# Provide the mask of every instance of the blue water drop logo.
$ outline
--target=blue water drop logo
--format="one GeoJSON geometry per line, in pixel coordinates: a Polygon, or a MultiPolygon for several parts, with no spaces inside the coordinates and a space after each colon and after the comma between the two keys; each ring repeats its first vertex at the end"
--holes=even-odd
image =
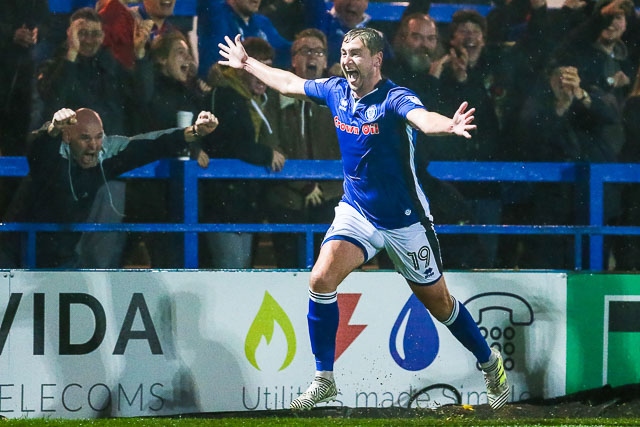
{"type": "Polygon", "coordinates": [[[392,329],[389,344],[391,356],[401,368],[411,371],[419,371],[429,366],[435,359],[439,350],[439,339],[436,327],[431,316],[424,306],[415,295],[411,296],[401,311],[392,329]]]}

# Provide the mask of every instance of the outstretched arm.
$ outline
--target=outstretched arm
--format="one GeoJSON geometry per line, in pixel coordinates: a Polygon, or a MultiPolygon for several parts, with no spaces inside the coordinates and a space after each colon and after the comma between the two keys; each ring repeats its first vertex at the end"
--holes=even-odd
{"type": "Polygon", "coordinates": [[[476,125],[471,124],[474,119],[473,113],[475,112],[475,107],[467,110],[468,104],[465,100],[460,106],[452,118],[447,117],[435,112],[431,112],[420,108],[411,110],[407,115],[407,119],[412,126],[424,133],[430,135],[458,135],[470,139],[471,135],[469,131],[476,129],[476,125]]]}
{"type": "Polygon", "coordinates": [[[223,43],[217,44],[220,49],[220,55],[226,59],[219,61],[220,64],[239,69],[243,69],[256,77],[275,90],[287,96],[301,98],[305,98],[304,86],[305,80],[290,72],[280,69],[271,67],[253,58],[248,56],[242,44],[240,35],[236,35],[235,40],[231,40],[228,36],[224,36],[226,44],[223,43]]]}

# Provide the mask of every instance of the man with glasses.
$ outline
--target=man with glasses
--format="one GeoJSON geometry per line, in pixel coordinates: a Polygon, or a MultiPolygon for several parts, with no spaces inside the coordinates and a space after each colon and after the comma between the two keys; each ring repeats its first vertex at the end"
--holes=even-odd
{"type": "MultiPolygon", "coordinates": [[[[326,132],[327,127],[333,126],[332,115],[328,109],[311,102],[280,95],[270,97],[266,110],[275,116],[271,121],[278,139],[279,147],[287,159],[340,160],[340,152],[335,132],[326,132]]],[[[288,181],[270,185],[267,190],[266,197],[269,212],[268,221],[275,223],[330,223],[333,216],[333,209],[342,195],[342,182],[332,181],[315,182],[305,181],[288,181]]],[[[318,29],[310,28],[297,33],[291,51],[291,70],[298,76],[305,79],[316,79],[325,77],[327,68],[327,43],[325,35],[318,29]]],[[[272,237],[276,261],[278,268],[304,268],[305,264],[300,258],[304,246],[296,234],[276,233],[272,237]]],[[[320,242],[315,243],[318,251],[320,242]]]]}

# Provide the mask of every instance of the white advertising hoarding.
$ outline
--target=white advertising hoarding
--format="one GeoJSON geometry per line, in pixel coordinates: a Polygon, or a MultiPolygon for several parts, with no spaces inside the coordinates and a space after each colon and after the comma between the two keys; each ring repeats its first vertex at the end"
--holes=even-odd
{"type": "MultiPolygon", "coordinates": [[[[4,276],[6,292],[0,293],[0,306],[4,309],[0,331],[0,414],[11,418],[44,416],[68,418],[163,415],[200,412],[284,409],[310,382],[315,368],[307,333],[308,272],[152,272],[130,271],[106,272],[38,272],[14,271],[4,276]]],[[[340,322],[335,365],[339,393],[337,405],[353,407],[406,406],[411,400],[414,407],[459,402],[473,404],[486,403],[484,382],[473,357],[415,299],[401,277],[393,272],[357,272],[349,276],[339,289],[340,322]],[[417,391],[436,384],[431,390],[416,397],[417,391]]],[[[557,273],[473,273],[447,273],[447,282],[452,294],[466,305],[490,343],[501,348],[513,391],[512,401],[534,396],[549,397],[565,394],[566,326],[566,275],[557,273]]]]}

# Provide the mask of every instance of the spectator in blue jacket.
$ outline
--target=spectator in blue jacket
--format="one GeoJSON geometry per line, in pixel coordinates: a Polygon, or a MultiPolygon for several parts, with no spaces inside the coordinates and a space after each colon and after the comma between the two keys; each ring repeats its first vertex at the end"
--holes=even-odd
{"type": "MultiPolygon", "coordinates": [[[[340,51],[343,37],[350,29],[367,27],[371,26],[371,16],[366,13],[369,4],[369,0],[334,0],[331,9],[327,9],[327,3],[323,0],[305,0],[304,12],[307,27],[320,29],[327,36],[328,64],[329,75],[337,75],[341,74],[340,68],[338,64],[340,59],[340,51]]],[[[393,56],[393,51],[385,36],[385,44],[383,52],[385,60],[390,60],[393,56]]]]}
{"type": "Polygon", "coordinates": [[[237,34],[241,34],[243,38],[252,37],[262,38],[272,46],[276,53],[273,65],[284,68],[290,64],[290,52],[291,42],[281,36],[271,21],[264,15],[257,13],[260,6],[261,1],[241,0],[198,0],[197,13],[198,20],[197,33],[198,37],[199,75],[205,79],[209,70],[218,60],[222,59],[219,54],[218,43],[224,43],[224,36],[233,37],[237,34]]]}
{"type": "Polygon", "coordinates": [[[372,18],[365,12],[369,6],[369,0],[337,0],[333,2],[333,6],[329,11],[324,0],[307,0],[305,4],[305,16],[307,27],[316,28],[323,32],[327,37],[327,51],[329,54],[328,64],[330,69],[333,64],[335,64],[340,61],[340,46],[342,46],[342,39],[349,30],[366,26],[372,18]]]}

